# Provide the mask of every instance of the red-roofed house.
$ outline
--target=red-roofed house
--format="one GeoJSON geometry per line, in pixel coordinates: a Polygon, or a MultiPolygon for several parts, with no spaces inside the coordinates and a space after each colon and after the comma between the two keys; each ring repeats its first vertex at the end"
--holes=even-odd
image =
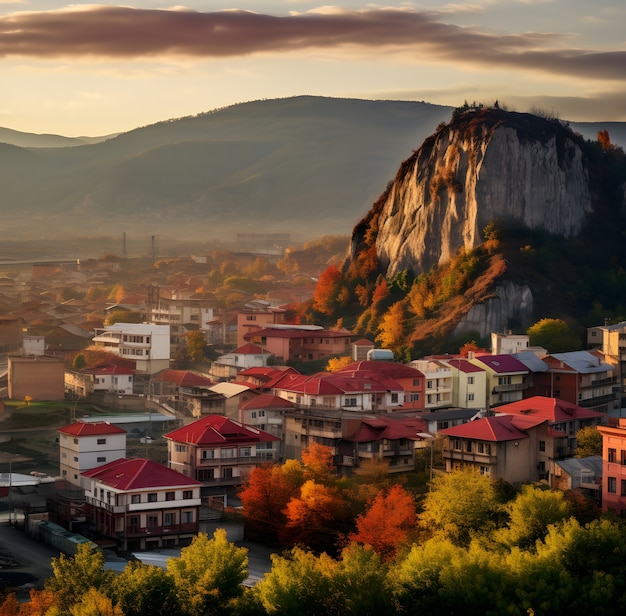
{"type": "Polygon", "coordinates": [[[83,487],[81,483],[81,473],[126,456],[126,431],[107,422],[82,422],[78,421],[59,428],[60,468],[61,478],[78,487],[83,487]]]}
{"type": "Polygon", "coordinates": [[[165,403],[177,411],[185,412],[193,416],[200,416],[203,412],[203,408],[211,393],[208,389],[215,384],[211,379],[190,371],[168,369],[161,372],[151,379],[150,386],[150,395],[158,397],[160,401],[165,403]]]}
{"type": "Polygon", "coordinates": [[[490,407],[517,401],[522,399],[524,390],[530,386],[530,373],[527,367],[520,361],[508,353],[499,355],[483,355],[468,357],[468,361],[484,369],[487,377],[487,402],[490,407]]]}
{"type": "Polygon", "coordinates": [[[111,392],[117,395],[133,395],[134,379],[135,370],[128,366],[119,365],[111,363],[107,363],[91,368],[87,368],[83,369],[78,372],[67,370],[65,372],[65,389],[80,396],[84,396],[96,392],[111,392]]]}
{"type": "MultiPolygon", "coordinates": [[[[296,408],[295,404],[283,398],[270,394],[262,394],[244,403],[240,407],[240,420],[242,423],[267,432],[282,439],[284,427],[284,417],[285,413],[296,408]]],[[[282,456],[282,446],[279,454],[282,456]]]]}
{"type": "Polygon", "coordinates": [[[457,426],[439,431],[446,436],[443,455],[448,472],[462,468],[471,468],[495,481],[501,479],[511,483],[535,481],[548,478],[548,474],[553,440],[566,438],[565,434],[557,434],[551,430],[546,419],[507,415],[497,415],[479,419],[457,426]]]}
{"type": "Polygon", "coordinates": [[[266,328],[244,334],[244,340],[259,345],[282,362],[299,361],[303,362],[321,359],[337,355],[345,355],[349,353],[352,334],[346,330],[338,331],[326,330],[320,327],[310,326],[283,325],[266,328]]]}
{"type": "Polygon", "coordinates": [[[373,459],[388,462],[390,473],[404,472],[414,470],[416,442],[423,439],[414,425],[401,419],[386,417],[373,418],[347,419],[343,425],[343,436],[337,448],[335,463],[338,469],[357,472],[364,461],[373,459]]]}
{"type": "Polygon", "coordinates": [[[498,407],[497,412],[509,415],[521,415],[531,418],[539,418],[547,420],[551,428],[560,433],[567,435],[567,440],[562,442],[554,453],[554,457],[564,457],[573,455],[577,445],[576,440],[576,434],[579,429],[593,425],[597,426],[606,422],[606,415],[560,399],[541,396],[535,396],[523,400],[498,407]]]}
{"type": "Polygon", "coordinates": [[[276,444],[281,439],[266,432],[219,415],[209,415],[163,435],[168,441],[168,454],[169,466],[201,482],[208,487],[240,485],[242,476],[261,464],[276,459],[276,444]]]}
{"type": "Polygon", "coordinates": [[[144,549],[155,549],[188,543],[198,533],[201,483],[176,471],[152,461],[144,459],[127,459],[123,458],[82,473],[87,482],[86,497],[91,525],[100,536],[116,540],[122,550],[144,549]]]}
{"type": "Polygon", "coordinates": [[[247,343],[228,353],[220,356],[216,361],[212,362],[211,369],[211,374],[214,378],[225,379],[229,380],[235,378],[240,371],[250,368],[266,366],[270,353],[253,343],[247,343]]]}

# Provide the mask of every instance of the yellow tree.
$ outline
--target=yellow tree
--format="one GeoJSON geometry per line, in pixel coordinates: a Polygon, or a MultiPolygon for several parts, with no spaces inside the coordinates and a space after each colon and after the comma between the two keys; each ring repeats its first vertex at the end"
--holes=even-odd
{"type": "Polygon", "coordinates": [[[382,318],[379,328],[379,332],[377,338],[382,347],[394,349],[402,345],[404,338],[404,333],[406,314],[404,303],[400,301],[393,304],[385,313],[382,318]]]}

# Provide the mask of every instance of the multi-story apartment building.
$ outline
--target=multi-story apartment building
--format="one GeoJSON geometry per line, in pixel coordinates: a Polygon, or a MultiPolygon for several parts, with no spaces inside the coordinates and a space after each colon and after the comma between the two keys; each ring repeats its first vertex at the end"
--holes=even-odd
{"type": "Polygon", "coordinates": [[[602,457],[602,510],[607,511],[614,511],[622,517],[626,514],[626,419],[619,418],[617,426],[599,426],[598,429],[603,436],[602,457]]]}
{"type": "Polygon", "coordinates": [[[246,335],[255,331],[260,330],[272,325],[285,323],[286,310],[272,305],[266,301],[256,300],[245,305],[243,309],[237,312],[237,342],[239,347],[243,346],[246,342],[246,335]]]}
{"type": "Polygon", "coordinates": [[[424,391],[425,401],[424,405],[426,410],[447,408],[453,406],[453,372],[451,366],[441,361],[429,359],[411,361],[410,366],[418,370],[423,374],[425,385],[424,391]]]}
{"type": "Polygon", "coordinates": [[[346,330],[336,331],[326,330],[320,326],[306,325],[274,325],[244,334],[245,341],[257,344],[285,364],[291,361],[309,361],[321,359],[336,355],[349,355],[352,334],[346,330]]]}
{"type": "Polygon", "coordinates": [[[168,454],[169,466],[185,475],[203,483],[206,489],[239,485],[245,475],[258,465],[278,459],[277,454],[279,437],[219,415],[209,415],[168,433],[163,436],[168,442],[168,454]]]}
{"type": "Polygon", "coordinates": [[[137,372],[152,374],[169,368],[170,356],[170,330],[169,325],[119,323],[95,330],[95,335],[92,341],[95,346],[113,354],[134,361],[137,372]]]}
{"type": "Polygon", "coordinates": [[[452,376],[452,406],[457,408],[474,409],[483,409],[487,407],[487,373],[485,369],[462,358],[456,359],[448,359],[444,362],[450,367],[452,376]]]}
{"type": "Polygon", "coordinates": [[[517,401],[522,399],[524,390],[528,388],[530,372],[524,364],[510,354],[502,354],[498,355],[477,355],[468,357],[468,361],[484,369],[486,373],[487,389],[487,406],[492,407],[517,401]]]}
{"type": "Polygon", "coordinates": [[[189,543],[199,530],[199,512],[201,483],[167,467],[145,459],[128,459],[122,458],[85,472],[82,476],[86,482],[85,494],[89,519],[94,535],[116,540],[119,548],[125,551],[136,549],[155,549],[189,543]]]}
{"type": "Polygon", "coordinates": [[[61,478],[78,487],[83,487],[81,480],[81,473],[126,456],[126,431],[107,422],[82,422],[78,421],[57,429],[59,436],[60,466],[60,474],[61,478]]]}

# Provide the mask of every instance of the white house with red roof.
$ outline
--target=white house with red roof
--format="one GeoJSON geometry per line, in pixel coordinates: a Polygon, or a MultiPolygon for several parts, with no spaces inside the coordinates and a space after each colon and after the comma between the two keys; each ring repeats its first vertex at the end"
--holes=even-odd
{"type": "Polygon", "coordinates": [[[240,420],[242,423],[267,432],[282,439],[284,428],[284,417],[285,413],[293,410],[297,407],[294,403],[272,394],[262,394],[242,404],[239,409],[240,413],[240,420]]]}
{"type": "Polygon", "coordinates": [[[498,355],[477,355],[468,357],[468,361],[486,370],[487,384],[487,405],[491,407],[517,401],[522,399],[524,390],[530,386],[530,371],[521,361],[509,354],[502,354],[498,355]]]}
{"type": "Polygon", "coordinates": [[[203,483],[206,488],[239,485],[244,475],[261,464],[277,459],[277,446],[279,437],[223,416],[209,415],[163,435],[168,442],[168,456],[169,466],[185,475],[203,483]]]}
{"type": "Polygon", "coordinates": [[[258,345],[251,343],[246,343],[236,349],[217,358],[211,365],[211,374],[214,378],[225,379],[229,380],[235,378],[240,371],[256,367],[265,367],[271,354],[258,345]]]}
{"type": "Polygon", "coordinates": [[[479,419],[440,431],[446,438],[443,454],[447,472],[463,468],[471,468],[495,481],[500,479],[512,483],[547,480],[552,451],[556,448],[553,441],[566,439],[566,435],[562,433],[558,434],[551,428],[547,419],[539,417],[529,417],[513,415],[497,415],[479,419]]]}
{"type": "Polygon", "coordinates": [[[155,549],[189,543],[199,530],[199,516],[201,483],[165,466],[146,459],[130,459],[122,458],[82,473],[86,485],[86,497],[89,519],[96,534],[102,537],[116,540],[119,547],[124,550],[143,549],[155,549]]]}
{"type": "Polygon", "coordinates": [[[60,456],[60,474],[61,478],[82,489],[81,473],[126,456],[126,431],[108,422],[84,422],[78,421],[58,428],[60,456]]]}
{"type": "Polygon", "coordinates": [[[216,383],[209,378],[191,371],[166,369],[153,377],[150,382],[149,389],[149,395],[157,398],[161,402],[178,411],[182,411],[195,416],[200,416],[205,410],[206,402],[210,394],[209,389],[216,383]]]}
{"type": "Polygon", "coordinates": [[[131,395],[134,391],[134,380],[135,370],[129,366],[107,363],[91,368],[85,368],[79,371],[65,370],[65,389],[80,397],[99,392],[108,392],[118,395],[131,395]]]}

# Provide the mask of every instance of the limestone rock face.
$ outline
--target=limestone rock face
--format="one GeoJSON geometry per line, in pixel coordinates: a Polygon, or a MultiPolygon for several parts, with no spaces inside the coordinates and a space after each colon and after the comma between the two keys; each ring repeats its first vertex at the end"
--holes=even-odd
{"type": "Polygon", "coordinates": [[[509,328],[512,322],[526,328],[532,323],[533,313],[533,296],[530,288],[526,285],[520,285],[510,281],[504,281],[495,288],[493,296],[478,304],[473,305],[465,317],[456,327],[453,334],[455,336],[471,332],[478,332],[481,338],[488,338],[492,332],[502,332],[509,328]]]}
{"type": "Polygon", "coordinates": [[[541,228],[564,237],[576,236],[592,208],[592,200],[587,169],[581,148],[565,128],[533,116],[501,112],[496,122],[487,123],[452,123],[437,132],[403,165],[380,207],[376,244],[377,255],[390,276],[407,268],[419,273],[446,262],[461,248],[470,249],[483,242],[483,230],[492,221],[509,221],[533,228],[541,228]],[[523,127],[515,121],[523,117],[523,127]],[[532,130],[534,120],[538,130],[532,130]]]}

